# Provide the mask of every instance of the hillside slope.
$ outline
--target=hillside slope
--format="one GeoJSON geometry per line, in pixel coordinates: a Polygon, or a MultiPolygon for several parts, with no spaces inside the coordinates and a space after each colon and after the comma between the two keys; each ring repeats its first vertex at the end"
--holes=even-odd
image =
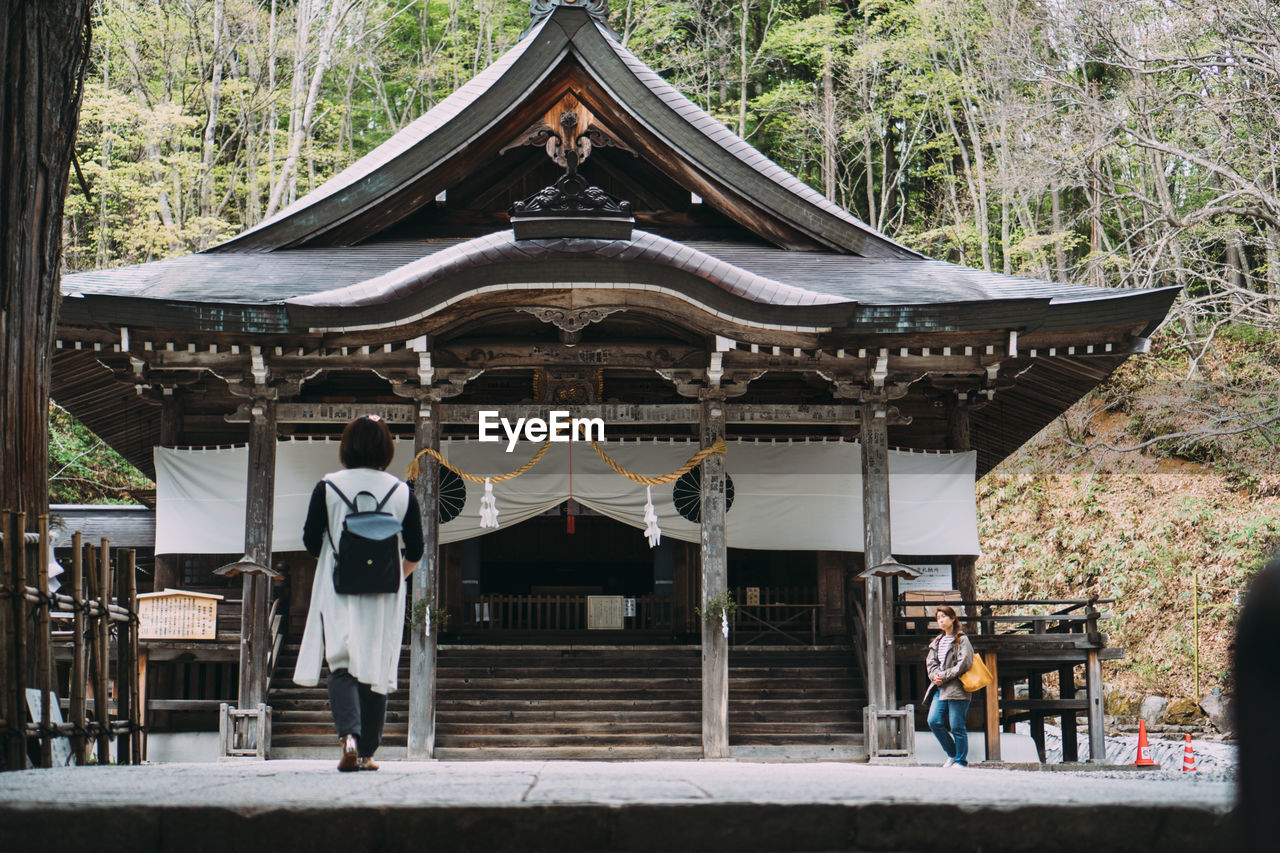
{"type": "Polygon", "coordinates": [[[1230,689],[1229,650],[1235,619],[1250,578],[1280,546],[1280,429],[1275,419],[1280,401],[1280,349],[1275,338],[1246,328],[1222,334],[1189,381],[1190,360],[1174,347],[1157,345],[1151,356],[1132,359],[1113,378],[977,484],[982,554],[977,567],[980,596],[994,598],[1112,598],[1109,643],[1126,648],[1126,660],[1106,666],[1106,680],[1124,689],[1174,696],[1193,696],[1196,635],[1193,602],[1197,602],[1201,693],[1217,686],[1230,689]],[[1170,433],[1180,434],[1130,451],[1121,450],[1170,433]]]}

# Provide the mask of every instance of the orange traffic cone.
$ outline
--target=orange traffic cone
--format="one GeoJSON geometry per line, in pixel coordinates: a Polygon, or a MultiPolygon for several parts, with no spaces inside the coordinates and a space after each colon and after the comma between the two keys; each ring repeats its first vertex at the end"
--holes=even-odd
{"type": "Polygon", "coordinates": [[[1185,735],[1184,757],[1182,769],[1185,772],[1193,772],[1197,771],[1195,758],[1193,750],[1191,736],[1189,733],[1185,735]]]}
{"type": "Polygon", "coordinates": [[[1135,766],[1155,766],[1155,762],[1151,759],[1151,751],[1145,727],[1145,721],[1139,719],[1139,735],[1137,755],[1137,759],[1134,763],[1135,766]]]}

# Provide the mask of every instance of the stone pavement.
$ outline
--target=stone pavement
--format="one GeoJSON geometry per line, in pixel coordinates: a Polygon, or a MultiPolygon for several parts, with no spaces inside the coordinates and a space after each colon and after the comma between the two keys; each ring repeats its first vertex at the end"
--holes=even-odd
{"type": "Polygon", "coordinates": [[[0,774],[0,851],[199,851],[592,850],[806,850],[1161,851],[1234,849],[1233,786],[1227,783],[1131,774],[876,766],[853,763],[752,763],[736,761],[566,762],[384,762],[379,773],[338,774],[332,761],[283,760],[262,763],[243,760],[208,764],[67,768],[0,774]]]}

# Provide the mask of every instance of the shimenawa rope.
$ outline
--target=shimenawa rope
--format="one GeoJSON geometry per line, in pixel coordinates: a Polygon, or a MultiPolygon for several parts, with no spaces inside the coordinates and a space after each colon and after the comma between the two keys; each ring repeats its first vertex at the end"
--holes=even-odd
{"type": "MultiPolygon", "coordinates": [[[[612,470],[632,481],[647,487],[645,513],[645,532],[652,548],[660,542],[660,531],[652,503],[651,487],[675,482],[711,455],[726,454],[727,447],[723,438],[717,438],[713,444],[700,450],[692,456],[677,470],[667,474],[651,477],[636,473],[627,469],[610,457],[596,441],[589,442],[602,459],[612,470]]],[[[485,486],[480,508],[481,528],[497,528],[498,511],[492,485],[520,476],[537,464],[550,448],[551,440],[546,440],[532,458],[521,467],[503,475],[484,477],[466,472],[456,467],[435,450],[431,448],[422,449],[411,462],[406,473],[406,479],[414,481],[421,472],[419,461],[423,455],[428,455],[465,480],[485,486]]]]}

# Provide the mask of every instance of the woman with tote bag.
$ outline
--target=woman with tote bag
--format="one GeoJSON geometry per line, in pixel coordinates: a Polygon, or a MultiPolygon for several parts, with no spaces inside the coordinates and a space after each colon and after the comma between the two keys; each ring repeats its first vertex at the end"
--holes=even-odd
{"type": "Polygon", "coordinates": [[[342,749],[338,771],[378,770],[372,758],[381,741],[388,695],[396,690],[405,610],[405,579],[414,570],[424,551],[419,508],[407,484],[384,470],[393,459],[394,443],[385,421],[379,415],[365,415],[350,422],[343,431],[339,452],[343,469],[326,475],[313,490],[303,533],[304,546],[318,559],[309,610],[293,680],[301,686],[317,686],[323,661],[329,664],[328,698],[342,749]]]}
{"type": "Polygon", "coordinates": [[[966,717],[970,702],[969,694],[959,678],[973,666],[974,658],[973,647],[961,627],[955,609],[948,605],[937,607],[935,618],[942,632],[930,644],[926,659],[927,672],[932,685],[933,700],[928,713],[928,724],[948,757],[945,767],[967,768],[968,744],[966,717]]]}

